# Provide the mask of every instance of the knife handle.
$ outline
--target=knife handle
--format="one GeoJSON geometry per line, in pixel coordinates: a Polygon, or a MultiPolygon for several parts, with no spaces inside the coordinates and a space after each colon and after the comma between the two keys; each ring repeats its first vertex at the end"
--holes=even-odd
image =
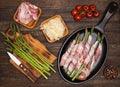
{"type": "Polygon", "coordinates": [[[19,66],[30,78],[34,81],[38,80],[37,79],[32,73],[32,72],[27,69],[23,64],[20,64],[19,66]]]}

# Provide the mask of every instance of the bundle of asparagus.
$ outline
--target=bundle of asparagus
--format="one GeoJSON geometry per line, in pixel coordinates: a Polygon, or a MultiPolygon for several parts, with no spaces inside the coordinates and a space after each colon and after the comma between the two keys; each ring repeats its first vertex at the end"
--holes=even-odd
{"type": "Polygon", "coordinates": [[[10,30],[11,28],[12,33],[14,36],[14,41],[11,40],[6,34],[2,32],[3,36],[4,34],[6,44],[7,46],[7,50],[14,53],[18,56],[24,60],[29,64],[35,69],[46,79],[48,79],[48,76],[51,76],[50,70],[53,70],[51,71],[56,72],[53,68],[53,64],[51,63],[40,55],[34,51],[28,43],[24,40],[23,36],[20,31],[18,26],[15,24],[11,23],[10,26],[10,30]],[[36,56],[33,56],[34,55],[36,56]]]}

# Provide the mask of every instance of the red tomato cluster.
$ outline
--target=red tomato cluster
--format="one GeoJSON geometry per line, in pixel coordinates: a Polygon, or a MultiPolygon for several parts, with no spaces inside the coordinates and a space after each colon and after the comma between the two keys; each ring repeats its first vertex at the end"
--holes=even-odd
{"type": "Polygon", "coordinates": [[[91,5],[87,6],[89,5],[78,5],[74,8],[76,9],[71,10],[73,11],[71,12],[74,17],[75,20],[78,21],[85,17],[90,18],[95,17],[99,17],[100,16],[100,12],[96,9],[96,5],[92,4],[91,5]]]}

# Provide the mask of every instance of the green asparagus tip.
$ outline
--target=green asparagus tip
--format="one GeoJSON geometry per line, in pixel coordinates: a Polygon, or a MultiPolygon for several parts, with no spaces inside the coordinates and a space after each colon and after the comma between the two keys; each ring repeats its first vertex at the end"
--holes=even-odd
{"type": "Polygon", "coordinates": [[[100,41],[100,33],[98,31],[97,40],[100,41]]]}
{"type": "Polygon", "coordinates": [[[55,73],[57,72],[52,68],[51,70],[55,73]]]}
{"type": "Polygon", "coordinates": [[[1,34],[7,39],[5,40],[9,40],[9,39],[4,32],[1,31],[1,34]]]}
{"type": "Polygon", "coordinates": [[[83,41],[84,43],[87,37],[88,31],[87,27],[85,30],[85,34],[83,38],[83,41]]]}
{"type": "Polygon", "coordinates": [[[67,74],[68,75],[70,75],[70,71],[68,69],[67,74]]]}
{"type": "Polygon", "coordinates": [[[81,42],[80,41],[80,35],[79,33],[78,38],[76,42],[77,43],[81,42]]]}
{"type": "Polygon", "coordinates": [[[11,22],[9,23],[10,29],[12,29],[13,22],[11,22]]]}
{"type": "Polygon", "coordinates": [[[86,35],[88,32],[88,28],[86,26],[85,33],[86,35]]]}
{"type": "Polygon", "coordinates": [[[19,26],[15,24],[17,32],[20,33],[20,31],[19,26]]]}
{"type": "Polygon", "coordinates": [[[72,78],[74,75],[76,70],[74,69],[71,74],[70,77],[72,78]]]}
{"type": "Polygon", "coordinates": [[[6,37],[5,33],[1,31],[0,33],[5,37],[6,37]]]}
{"type": "Polygon", "coordinates": [[[102,35],[102,38],[100,43],[102,44],[103,43],[104,35],[102,35]]]}
{"type": "Polygon", "coordinates": [[[91,30],[91,33],[90,33],[92,36],[94,29],[94,25],[91,30]]]}
{"type": "Polygon", "coordinates": [[[76,43],[77,42],[79,35],[79,34],[78,32],[75,38],[76,43]]]}
{"type": "Polygon", "coordinates": [[[84,66],[83,64],[82,64],[78,71],[72,79],[73,82],[76,78],[77,76],[78,78],[79,73],[80,73],[84,66]]]}

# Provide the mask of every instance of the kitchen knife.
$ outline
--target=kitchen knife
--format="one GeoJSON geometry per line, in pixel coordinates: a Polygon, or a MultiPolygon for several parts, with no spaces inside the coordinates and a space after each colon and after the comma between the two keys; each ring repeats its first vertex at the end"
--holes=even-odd
{"type": "Polygon", "coordinates": [[[32,73],[32,72],[25,67],[13,54],[9,52],[7,52],[7,53],[12,60],[25,72],[33,81],[36,81],[37,79],[32,73]]]}

